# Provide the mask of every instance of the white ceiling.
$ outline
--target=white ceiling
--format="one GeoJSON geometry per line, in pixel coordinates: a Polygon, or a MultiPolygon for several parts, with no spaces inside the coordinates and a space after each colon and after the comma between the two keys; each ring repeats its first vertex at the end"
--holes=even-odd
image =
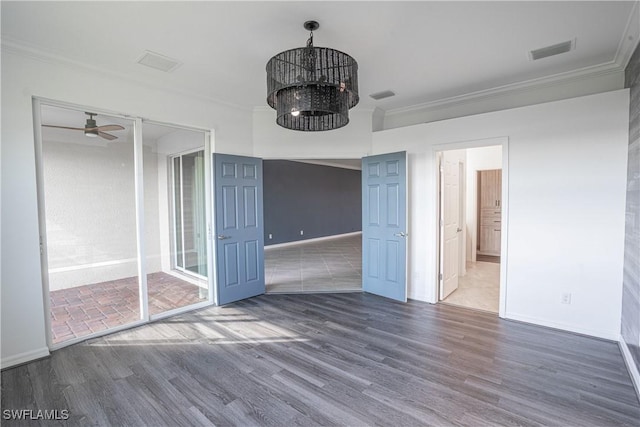
{"type": "Polygon", "coordinates": [[[613,63],[636,42],[625,37],[634,3],[605,1],[533,2],[433,2],[423,1],[401,2],[329,2],[299,1],[277,2],[214,1],[186,2],[2,2],[2,41],[6,44],[85,64],[94,69],[249,109],[266,105],[266,64],[271,56],[283,50],[303,46],[308,36],[301,23],[312,18],[320,22],[320,29],[313,34],[315,44],[345,51],[359,61],[360,101],[359,108],[381,108],[388,111],[436,101],[502,86],[613,63]],[[183,65],[168,74],[136,64],[146,49],[179,60],[183,65]],[[532,62],[528,57],[528,51],[572,39],[576,39],[576,49],[569,53],[532,62]],[[378,101],[371,100],[367,95],[387,89],[393,90],[398,96],[378,101]]]}

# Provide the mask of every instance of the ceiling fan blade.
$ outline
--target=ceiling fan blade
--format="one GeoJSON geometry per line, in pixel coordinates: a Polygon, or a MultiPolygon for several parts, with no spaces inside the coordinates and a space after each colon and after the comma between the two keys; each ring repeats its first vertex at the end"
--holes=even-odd
{"type": "Polygon", "coordinates": [[[63,126],[49,125],[44,124],[41,126],[45,127],[56,128],[74,130],[80,130],[84,131],[86,129],[84,128],[80,128],[63,126]]]}
{"type": "Polygon", "coordinates": [[[109,124],[111,125],[106,125],[98,126],[96,129],[99,131],[110,131],[123,130],[125,129],[123,126],[115,124],[109,124]]]}
{"type": "Polygon", "coordinates": [[[107,140],[112,140],[117,139],[117,137],[108,133],[102,132],[103,131],[98,131],[98,135],[103,138],[107,140]]]}

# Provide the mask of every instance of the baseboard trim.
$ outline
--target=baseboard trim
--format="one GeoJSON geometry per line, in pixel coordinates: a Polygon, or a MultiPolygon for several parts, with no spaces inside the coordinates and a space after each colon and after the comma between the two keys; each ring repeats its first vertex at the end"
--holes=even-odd
{"type": "Polygon", "coordinates": [[[607,340],[615,342],[618,342],[620,337],[618,332],[614,331],[596,330],[577,327],[571,325],[549,321],[537,318],[508,312],[505,316],[505,319],[509,320],[513,320],[536,325],[578,334],[607,340]]]}
{"type": "Polygon", "coordinates": [[[46,347],[42,347],[42,348],[27,352],[22,353],[4,358],[0,361],[0,365],[2,370],[17,366],[26,363],[42,358],[47,357],[50,355],[49,349],[46,347]]]}
{"type": "Polygon", "coordinates": [[[624,339],[621,335],[618,343],[626,366],[629,373],[637,395],[639,402],[640,400],[640,373],[631,353],[630,352],[624,339]]]}
{"type": "Polygon", "coordinates": [[[264,249],[266,250],[300,245],[310,243],[323,241],[346,237],[350,236],[361,235],[363,231],[356,231],[358,232],[353,232],[335,235],[319,237],[317,238],[313,238],[302,240],[271,245],[265,246],[264,249]]]}

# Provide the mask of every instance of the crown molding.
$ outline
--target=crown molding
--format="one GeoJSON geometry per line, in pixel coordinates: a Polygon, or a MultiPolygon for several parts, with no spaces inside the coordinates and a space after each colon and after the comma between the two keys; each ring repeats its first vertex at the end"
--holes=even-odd
{"type": "Polygon", "coordinates": [[[501,96],[527,92],[549,87],[566,84],[595,77],[619,72],[625,69],[612,60],[606,63],[582,68],[577,70],[555,74],[555,75],[538,78],[459,95],[418,104],[411,106],[387,110],[386,116],[391,116],[426,110],[443,108],[485,100],[501,96]]]}
{"type": "Polygon", "coordinates": [[[614,61],[624,70],[628,64],[640,40],[640,1],[635,1],[630,14],[622,36],[617,49],[614,61]]]}
{"type": "Polygon", "coordinates": [[[131,83],[151,89],[158,90],[195,99],[246,112],[251,111],[251,107],[244,106],[227,102],[192,91],[173,88],[161,84],[151,83],[142,79],[136,78],[128,74],[107,70],[73,59],[68,58],[61,55],[45,51],[31,44],[2,36],[1,47],[2,52],[9,53],[29,58],[41,62],[78,69],[79,68],[85,71],[105,77],[112,78],[131,83]]]}

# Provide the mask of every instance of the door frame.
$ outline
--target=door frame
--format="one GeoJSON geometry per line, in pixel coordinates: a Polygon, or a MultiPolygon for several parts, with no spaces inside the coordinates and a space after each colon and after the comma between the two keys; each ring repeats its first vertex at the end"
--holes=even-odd
{"type": "Polygon", "coordinates": [[[436,267],[433,279],[435,285],[431,290],[432,301],[440,303],[440,285],[439,281],[440,267],[440,244],[441,236],[439,223],[440,219],[440,153],[444,151],[485,147],[492,146],[502,146],[502,189],[501,238],[501,250],[499,300],[499,308],[498,315],[501,319],[506,317],[507,288],[508,255],[509,201],[508,197],[509,193],[509,140],[507,136],[473,140],[467,140],[435,145],[431,146],[432,154],[432,163],[435,188],[435,202],[433,208],[433,212],[435,220],[432,226],[435,237],[434,254],[431,260],[436,267]]]}

